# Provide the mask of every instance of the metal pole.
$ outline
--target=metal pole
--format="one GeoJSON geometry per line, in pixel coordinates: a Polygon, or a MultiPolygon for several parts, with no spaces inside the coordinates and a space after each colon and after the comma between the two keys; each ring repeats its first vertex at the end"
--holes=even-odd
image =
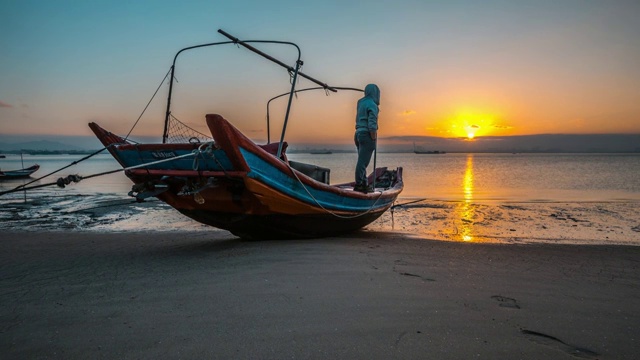
{"type": "Polygon", "coordinates": [[[175,68],[175,57],[174,59],[174,63],[171,67],[170,83],[169,88],[167,104],[165,119],[163,134],[162,141],[163,144],[167,142],[168,132],[168,128],[170,113],[172,92],[175,68]]]}
{"type": "Polygon", "coordinates": [[[295,86],[299,69],[303,62],[299,58],[296,62],[296,66],[293,77],[292,82],[292,86],[289,98],[285,117],[281,136],[276,157],[280,159],[282,153],[284,138],[286,130],[289,115],[292,101],[295,91],[295,86]]]}
{"type": "Polygon", "coordinates": [[[376,171],[377,145],[377,136],[376,139],[374,141],[374,154],[373,173],[373,183],[372,188],[373,186],[373,192],[375,192],[376,177],[376,171]]]}
{"type": "MultiPolygon", "coordinates": [[[[252,51],[270,60],[292,72],[295,70],[292,67],[273,57],[263,52],[248,44],[248,42],[266,42],[288,44],[299,47],[293,43],[289,42],[263,41],[251,40],[243,41],[229,34],[223,30],[219,28],[218,32],[224,36],[252,51]]],[[[338,91],[336,89],[314,78],[296,70],[299,74],[301,76],[317,84],[330,91],[334,92],[338,91]]],[[[297,64],[296,67],[300,67],[297,64]]]]}
{"type": "MultiPolygon", "coordinates": [[[[24,169],[23,154],[22,149],[21,151],[21,159],[22,169],[24,169]]],[[[23,193],[23,199],[25,200],[23,200],[26,205],[27,200],[26,197],[26,190],[24,190],[23,193]]],[[[23,182],[23,186],[25,182],[25,180],[24,179],[23,182]]]]}
{"type": "MultiPolygon", "coordinates": [[[[267,113],[266,117],[267,121],[267,134],[268,136],[267,143],[270,143],[270,103],[274,100],[279,98],[290,94],[290,92],[287,92],[276,96],[270,99],[267,103],[267,113]]],[[[302,92],[308,91],[312,90],[325,89],[324,87],[320,86],[318,87],[314,87],[296,90],[295,89],[295,94],[302,92]]],[[[364,92],[364,90],[356,88],[348,87],[333,87],[334,89],[339,90],[350,90],[355,91],[364,92]]]]}
{"type": "Polygon", "coordinates": [[[162,142],[165,143],[168,137],[168,130],[169,118],[171,114],[171,103],[173,84],[175,77],[175,72],[176,62],[179,55],[184,51],[199,48],[218,45],[231,44],[234,42],[232,41],[227,41],[221,42],[210,43],[192,46],[184,48],[178,51],[174,57],[173,62],[171,68],[171,75],[169,89],[167,104],[162,142]]]}

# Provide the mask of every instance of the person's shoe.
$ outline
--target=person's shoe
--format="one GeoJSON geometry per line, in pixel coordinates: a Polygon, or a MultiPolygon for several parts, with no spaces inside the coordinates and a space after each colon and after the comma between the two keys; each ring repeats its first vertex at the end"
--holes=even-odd
{"type": "Polygon", "coordinates": [[[369,192],[369,187],[365,185],[362,185],[358,184],[354,187],[354,191],[356,191],[360,192],[365,193],[365,194],[369,192]]]}

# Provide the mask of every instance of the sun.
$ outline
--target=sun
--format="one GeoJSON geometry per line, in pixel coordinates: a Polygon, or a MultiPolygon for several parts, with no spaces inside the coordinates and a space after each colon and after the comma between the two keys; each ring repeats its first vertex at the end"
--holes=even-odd
{"type": "Polygon", "coordinates": [[[448,137],[454,137],[469,141],[473,141],[485,136],[503,134],[510,131],[505,131],[512,127],[502,125],[498,127],[499,119],[503,116],[488,112],[466,109],[461,109],[448,116],[442,116],[444,117],[426,130],[448,137]]]}
{"type": "Polygon", "coordinates": [[[475,135],[476,137],[476,132],[482,128],[478,125],[474,124],[471,125],[468,125],[464,126],[464,129],[467,135],[467,139],[470,140],[474,139],[475,135]]]}

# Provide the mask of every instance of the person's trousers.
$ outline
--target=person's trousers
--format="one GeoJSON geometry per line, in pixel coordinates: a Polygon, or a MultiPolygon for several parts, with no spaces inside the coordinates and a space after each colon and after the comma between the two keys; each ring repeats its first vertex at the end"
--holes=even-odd
{"type": "Polygon", "coordinates": [[[374,150],[376,146],[375,141],[371,137],[370,133],[368,132],[356,132],[355,137],[357,150],[358,154],[358,158],[355,171],[355,177],[356,185],[361,185],[368,186],[367,178],[366,169],[369,164],[374,150]]]}

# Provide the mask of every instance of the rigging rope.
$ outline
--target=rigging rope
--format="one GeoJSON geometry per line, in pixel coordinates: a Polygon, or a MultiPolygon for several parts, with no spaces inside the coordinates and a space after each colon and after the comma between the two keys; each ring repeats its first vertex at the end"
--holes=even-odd
{"type": "Polygon", "coordinates": [[[153,100],[166,79],[172,70],[170,69],[160,83],[158,87],[147,104],[130,130],[127,134],[124,139],[126,141],[133,130],[137,125],[143,115],[146,111],[150,104],[153,100]]]}
{"type": "Polygon", "coordinates": [[[195,150],[190,153],[181,155],[174,157],[136,165],[124,168],[107,171],[86,176],[74,175],[69,175],[64,178],[60,178],[53,182],[38,185],[30,187],[25,187],[18,189],[13,189],[1,192],[0,191],[0,196],[19,191],[23,191],[35,189],[47,186],[56,185],[63,188],[72,182],[78,182],[82,180],[115,173],[158,164],[192,156],[195,156],[201,151],[195,150]]]}
{"type": "Polygon", "coordinates": [[[410,201],[405,203],[394,205],[393,204],[392,209],[397,208],[395,207],[400,207],[411,204],[424,201],[429,199],[424,198],[423,199],[413,200],[415,201],[410,201]]]}
{"type": "MultiPolygon", "coordinates": [[[[74,161],[71,163],[59,169],[33,180],[25,184],[23,184],[9,191],[10,192],[21,190],[26,187],[26,186],[31,184],[44,178],[54,174],[67,168],[77,164],[94,156],[107,149],[107,147],[103,147],[103,148],[79,160],[74,161]]],[[[2,195],[9,192],[2,192],[0,195],[2,195]]]]}
{"type": "MultiPolygon", "coordinates": [[[[381,191],[379,196],[377,197],[375,202],[370,206],[368,210],[362,213],[356,215],[350,216],[344,216],[331,211],[331,210],[325,208],[310,192],[298,176],[293,168],[287,163],[286,164],[298,181],[307,194],[309,195],[320,208],[329,214],[335,217],[345,219],[350,219],[359,217],[367,214],[372,211],[374,207],[383,195],[383,192],[381,191]]],[[[374,172],[375,175],[375,169],[374,172]]]]}
{"type": "MultiPolygon", "coordinates": [[[[35,179],[34,179],[27,183],[18,186],[8,191],[0,192],[0,196],[9,193],[15,192],[21,190],[27,190],[56,184],[60,186],[60,183],[68,185],[71,182],[78,182],[83,178],[81,177],[76,181],[70,179],[72,175],[67,176],[67,178],[60,178],[54,183],[43,184],[31,187],[27,187],[27,186],[44,178],[50,176],[90,158],[100,153],[109,147],[103,147],[103,148],[79,160],[77,160],[61,168],[35,179]]],[[[171,71],[169,70],[154,93],[151,98],[126,136],[123,140],[127,141],[129,136],[138,123],[157,94],[159,90],[171,71]]]]}

